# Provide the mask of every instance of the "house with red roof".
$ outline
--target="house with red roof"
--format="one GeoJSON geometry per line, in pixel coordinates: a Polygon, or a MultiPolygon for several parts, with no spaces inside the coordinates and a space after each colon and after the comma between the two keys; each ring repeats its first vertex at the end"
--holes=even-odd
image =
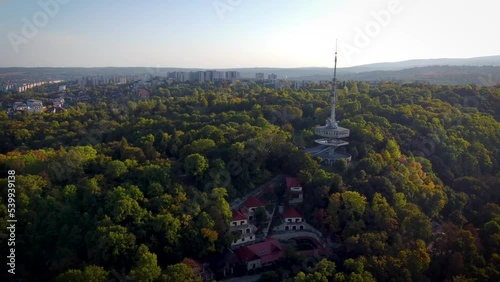
{"type": "Polygon", "coordinates": [[[250,221],[254,219],[254,215],[256,210],[259,206],[264,208],[265,206],[258,198],[254,196],[250,196],[250,197],[246,199],[243,203],[243,207],[241,209],[242,213],[246,216],[247,216],[250,221]]]}
{"type": "Polygon", "coordinates": [[[257,227],[249,222],[247,217],[239,211],[233,208],[232,213],[232,219],[230,224],[229,231],[233,234],[235,238],[231,244],[232,247],[235,247],[251,243],[255,241],[255,232],[257,231],[257,227]]]}
{"type": "Polygon", "coordinates": [[[290,223],[298,223],[303,222],[303,215],[296,209],[292,207],[290,207],[283,212],[282,216],[285,222],[290,223]]]}
{"type": "Polygon", "coordinates": [[[303,216],[298,210],[293,207],[288,208],[282,212],[280,222],[274,229],[273,227],[273,231],[290,231],[310,229],[308,224],[305,221],[303,216]]]}
{"type": "Polygon", "coordinates": [[[299,178],[286,177],[286,183],[287,187],[286,194],[288,200],[288,204],[290,205],[294,205],[299,204],[303,202],[303,190],[299,178]]]}
{"type": "Polygon", "coordinates": [[[243,204],[245,208],[247,208],[248,211],[253,212],[259,207],[264,207],[264,205],[258,198],[254,196],[251,196],[245,200],[243,204]]]}
{"type": "Polygon", "coordinates": [[[230,227],[231,226],[237,226],[244,225],[248,224],[248,220],[246,216],[245,216],[239,211],[235,209],[234,209],[230,212],[232,212],[232,218],[230,227]]]}
{"type": "Polygon", "coordinates": [[[240,248],[234,251],[234,252],[239,258],[247,267],[247,270],[251,270],[260,268],[264,266],[272,265],[284,256],[284,250],[278,240],[274,239],[267,239],[266,241],[256,244],[240,248]]]}

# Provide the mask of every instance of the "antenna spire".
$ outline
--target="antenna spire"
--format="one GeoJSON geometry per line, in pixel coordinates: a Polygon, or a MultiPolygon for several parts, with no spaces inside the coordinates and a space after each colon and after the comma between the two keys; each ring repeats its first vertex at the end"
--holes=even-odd
{"type": "Polygon", "coordinates": [[[336,128],[337,128],[337,124],[335,115],[336,97],[336,77],[337,57],[337,50],[338,40],[336,40],[335,54],[334,67],[334,73],[332,86],[331,99],[331,112],[330,123],[331,127],[336,128]]]}

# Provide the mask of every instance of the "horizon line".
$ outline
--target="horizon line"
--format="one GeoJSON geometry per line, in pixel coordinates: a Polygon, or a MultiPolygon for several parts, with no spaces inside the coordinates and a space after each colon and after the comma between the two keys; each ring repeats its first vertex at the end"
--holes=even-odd
{"type": "MultiPolygon", "coordinates": [[[[326,68],[333,69],[333,66],[311,66],[289,67],[281,67],[277,66],[267,67],[263,66],[261,67],[257,66],[243,67],[220,67],[216,68],[212,67],[207,68],[199,67],[187,67],[165,66],[0,66],[0,68],[89,68],[87,69],[96,68],[147,68],[151,69],[160,68],[192,69],[209,70],[214,70],[221,69],[225,70],[234,69],[288,69],[313,68],[326,68]]],[[[389,61],[370,63],[363,64],[351,66],[339,67],[340,69],[345,68],[350,68],[366,66],[381,64],[402,63],[406,62],[441,60],[462,60],[477,59],[495,57],[500,57],[500,53],[496,55],[488,55],[471,57],[453,58],[435,58],[413,59],[404,60],[396,61],[389,61]]]]}

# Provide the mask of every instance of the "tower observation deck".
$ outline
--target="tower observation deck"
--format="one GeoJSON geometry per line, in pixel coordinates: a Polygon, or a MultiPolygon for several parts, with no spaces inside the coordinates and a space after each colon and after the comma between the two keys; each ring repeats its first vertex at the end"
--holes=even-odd
{"type": "Polygon", "coordinates": [[[341,152],[334,151],[341,146],[344,146],[350,144],[346,141],[342,140],[342,138],[347,138],[351,134],[349,129],[338,126],[335,113],[336,103],[336,83],[337,49],[335,55],[334,74],[333,78],[332,91],[330,96],[331,102],[331,115],[326,121],[326,125],[315,127],[315,135],[324,138],[316,139],[315,141],[319,146],[305,150],[313,156],[317,156],[321,158],[325,164],[332,165],[339,159],[344,159],[347,161],[351,161],[351,155],[341,152]]]}

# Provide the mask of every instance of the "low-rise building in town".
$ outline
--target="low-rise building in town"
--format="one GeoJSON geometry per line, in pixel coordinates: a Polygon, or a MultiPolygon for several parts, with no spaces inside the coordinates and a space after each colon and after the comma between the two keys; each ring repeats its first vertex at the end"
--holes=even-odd
{"type": "Polygon", "coordinates": [[[234,252],[239,258],[246,266],[247,270],[252,270],[260,268],[264,266],[271,265],[275,263],[284,256],[284,250],[278,240],[274,239],[268,239],[263,242],[248,246],[240,248],[234,251],[234,252]]]}
{"type": "Polygon", "coordinates": [[[233,208],[232,213],[232,218],[229,230],[232,234],[236,237],[231,244],[232,247],[236,247],[245,244],[249,244],[255,241],[256,238],[255,233],[257,230],[256,226],[249,222],[248,218],[239,211],[233,208]]]}
{"type": "Polygon", "coordinates": [[[11,105],[13,106],[8,110],[9,114],[13,114],[17,111],[27,112],[34,113],[41,113],[43,110],[43,102],[39,100],[33,99],[29,99],[25,102],[27,103],[21,102],[15,102],[11,105]]]}
{"type": "Polygon", "coordinates": [[[254,220],[255,212],[257,208],[262,207],[264,208],[265,206],[258,198],[254,196],[250,196],[249,198],[245,200],[243,204],[243,208],[241,210],[244,215],[251,221],[254,220]]]}
{"type": "Polygon", "coordinates": [[[278,219],[279,221],[272,230],[274,231],[287,231],[306,230],[310,229],[309,225],[305,223],[304,217],[296,208],[290,207],[285,210],[281,215],[281,218],[278,219]]]}
{"type": "Polygon", "coordinates": [[[26,103],[28,107],[28,111],[31,112],[41,113],[43,108],[43,104],[42,101],[34,99],[28,99],[26,103]]]}
{"type": "Polygon", "coordinates": [[[288,202],[289,205],[293,205],[302,203],[303,201],[303,191],[301,183],[300,185],[300,180],[297,178],[286,177],[286,187],[287,185],[286,195],[288,202]]]}

